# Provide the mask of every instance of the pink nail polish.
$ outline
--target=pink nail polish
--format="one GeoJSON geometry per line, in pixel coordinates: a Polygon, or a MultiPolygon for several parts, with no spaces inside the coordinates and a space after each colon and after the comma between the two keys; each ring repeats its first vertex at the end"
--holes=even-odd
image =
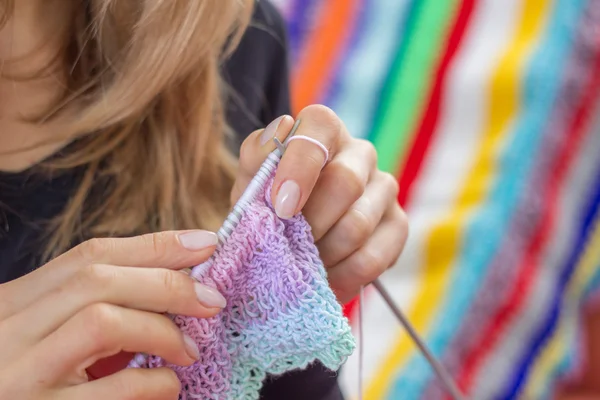
{"type": "Polygon", "coordinates": [[[193,339],[189,336],[185,334],[183,336],[186,351],[189,356],[196,361],[200,359],[200,352],[198,346],[193,339]]]}
{"type": "Polygon", "coordinates": [[[260,139],[260,143],[262,147],[266,144],[276,136],[278,128],[283,120],[288,115],[284,115],[277,118],[270,123],[265,129],[261,135],[260,139]]]}
{"type": "Polygon", "coordinates": [[[215,289],[201,284],[196,282],[194,285],[194,289],[199,302],[206,307],[213,308],[225,308],[227,302],[224,296],[215,289]]]}
{"type": "Polygon", "coordinates": [[[216,245],[218,241],[217,235],[215,233],[207,231],[193,231],[189,232],[183,233],[178,236],[180,242],[183,247],[189,250],[194,251],[201,250],[208,247],[216,245]]]}
{"type": "Polygon", "coordinates": [[[295,181],[289,180],[282,184],[277,195],[274,207],[277,215],[281,218],[288,219],[294,216],[300,200],[300,189],[298,185],[295,181]]]}

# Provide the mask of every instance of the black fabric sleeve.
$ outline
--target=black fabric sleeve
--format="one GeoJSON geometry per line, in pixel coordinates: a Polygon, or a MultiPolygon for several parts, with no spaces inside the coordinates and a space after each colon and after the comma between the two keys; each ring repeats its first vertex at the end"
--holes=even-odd
{"type": "Polygon", "coordinates": [[[227,85],[226,92],[226,104],[227,120],[234,133],[232,150],[237,153],[242,142],[252,131],[266,126],[270,121],[283,114],[290,114],[290,98],[288,68],[288,48],[285,22],[274,6],[269,1],[261,0],[256,3],[253,19],[250,26],[245,33],[238,47],[225,64],[223,70],[223,76],[227,85]]]}

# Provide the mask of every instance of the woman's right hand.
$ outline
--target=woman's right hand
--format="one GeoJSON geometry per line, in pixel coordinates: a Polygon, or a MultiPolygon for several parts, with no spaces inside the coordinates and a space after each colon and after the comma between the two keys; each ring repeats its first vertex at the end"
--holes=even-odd
{"type": "Polygon", "coordinates": [[[225,306],[225,299],[215,290],[199,284],[180,270],[203,262],[213,253],[217,240],[213,233],[201,231],[165,232],[121,239],[93,239],[78,246],[24,277],[0,286],[0,399],[41,400],[74,400],[177,399],[181,385],[174,373],[167,368],[147,369],[126,369],[93,381],[89,381],[86,370],[99,360],[121,352],[142,352],[159,356],[171,363],[183,366],[192,364],[198,357],[198,349],[191,339],[185,337],[164,312],[202,318],[214,316],[225,306]]]}

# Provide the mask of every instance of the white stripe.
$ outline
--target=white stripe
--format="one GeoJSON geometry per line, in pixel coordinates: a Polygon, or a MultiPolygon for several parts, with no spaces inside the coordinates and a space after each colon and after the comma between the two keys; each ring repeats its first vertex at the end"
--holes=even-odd
{"type": "MultiPolygon", "coordinates": [[[[559,206],[556,224],[551,237],[544,249],[538,278],[518,318],[510,324],[511,329],[506,331],[493,353],[493,357],[487,359],[477,375],[481,376],[511,376],[515,365],[526,349],[533,334],[539,327],[541,318],[545,318],[549,309],[548,306],[555,294],[554,291],[559,272],[558,268],[562,267],[575,240],[576,224],[580,221],[583,203],[588,196],[598,169],[597,156],[600,152],[600,112],[600,106],[594,112],[596,119],[590,127],[593,132],[587,136],[583,144],[583,153],[577,155],[577,159],[566,177],[566,186],[560,191],[559,206]]],[[[498,379],[474,379],[480,384],[473,390],[473,398],[493,398],[499,395],[497,391],[504,388],[505,381],[498,379]]]]}
{"type": "MultiPolygon", "coordinates": [[[[448,72],[447,87],[443,88],[443,99],[436,141],[432,143],[419,180],[415,182],[414,195],[408,210],[410,221],[410,233],[406,248],[397,266],[382,277],[382,281],[402,309],[408,310],[420,288],[424,246],[433,226],[441,219],[450,213],[460,190],[473,165],[481,139],[487,110],[488,84],[503,50],[509,42],[518,18],[520,0],[486,0],[478,4],[457,55],[448,72]]],[[[381,300],[374,292],[366,296],[364,323],[365,327],[365,382],[370,382],[392,348],[397,342],[402,331],[397,322],[381,300]]],[[[356,396],[356,357],[352,356],[341,375],[342,386],[349,395],[356,396]]]]}

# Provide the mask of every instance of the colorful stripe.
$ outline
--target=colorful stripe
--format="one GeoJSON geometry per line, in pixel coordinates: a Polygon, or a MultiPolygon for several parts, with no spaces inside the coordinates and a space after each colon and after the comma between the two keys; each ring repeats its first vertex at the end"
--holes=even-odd
{"type": "Polygon", "coordinates": [[[408,153],[407,160],[399,179],[399,185],[400,189],[398,197],[399,203],[403,205],[407,203],[412,185],[420,171],[424,157],[428,149],[430,144],[434,139],[440,113],[440,107],[442,95],[442,89],[446,84],[449,66],[457,53],[459,46],[467,28],[470,17],[475,7],[475,0],[462,0],[456,20],[450,34],[433,82],[433,87],[429,102],[426,109],[425,115],[417,131],[415,139],[408,153]]]}
{"type": "Polygon", "coordinates": [[[379,150],[379,168],[385,171],[396,173],[402,163],[407,143],[412,140],[410,136],[424,108],[432,83],[432,76],[439,61],[439,54],[445,43],[450,26],[448,15],[455,16],[458,0],[448,0],[441,2],[434,0],[418,0],[413,3],[407,23],[405,38],[397,54],[386,83],[385,88],[370,138],[379,150]]]}
{"type": "MultiPolygon", "coordinates": [[[[527,255],[527,249],[524,256],[523,267],[526,273],[520,275],[521,281],[518,274],[513,278],[515,283],[510,286],[502,285],[502,287],[510,288],[512,294],[508,293],[504,296],[494,296],[497,310],[496,315],[487,325],[482,321],[478,327],[480,341],[475,339],[470,341],[472,351],[464,355],[464,367],[459,376],[459,383],[466,388],[470,388],[479,368],[486,357],[488,348],[493,348],[494,343],[500,336],[502,322],[512,317],[520,307],[519,303],[524,297],[519,297],[520,291],[525,289],[526,279],[537,265],[533,257],[538,252],[543,241],[543,237],[538,237],[537,242],[534,235],[534,239],[527,255]],[[503,306],[500,299],[507,297],[503,306]]],[[[560,30],[555,30],[551,24],[549,29],[553,34],[542,48],[540,53],[530,70],[538,76],[543,71],[548,74],[543,81],[547,81],[551,78],[556,76],[558,71],[562,71],[561,59],[566,59],[570,41],[568,37],[560,35],[560,30]],[[540,68],[539,63],[547,64],[544,68],[540,68]],[[557,69],[553,71],[550,65],[557,69]],[[555,57],[548,57],[551,53],[555,57]]],[[[537,108],[532,104],[526,108],[536,112],[532,113],[531,117],[541,116],[542,121],[531,121],[529,126],[525,125],[526,130],[517,133],[516,141],[521,136],[526,135],[528,130],[536,126],[544,126],[551,108],[547,108],[552,102],[556,95],[557,84],[547,84],[543,86],[551,91],[542,92],[537,84],[530,88],[530,99],[538,102],[537,108]],[[544,108],[544,102],[546,102],[546,110],[544,108]]],[[[552,25],[560,26],[566,23],[566,18],[571,15],[573,9],[577,10],[577,3],[567,0],[557,4],[552,25]]],[[[535,159],[536,153],[528,155],[522,154],[519,158],[525,157],[535,159]]],[[[527,145],[531,149],[536,149],[538,145],[534,142],[527,145]]],[[[510,150],[506,153],[512,156],[517,154],[514,150],[510,150]]],[[[541,148],[539,157],[544,157],[546,152],[541,148]]],[[[552,183],[557,183],[554,178],[549,176],[548,181],[552,183]]],[[[508,249],[501,249],[498,254],[505,254],[508,249]]],[[[490,315],[495,314],[489,308],[485,310],[490,315]]],[[[526,174],[527,169],[515,172],[517,173],[526,174]]],[[[544,162],[541,167],[550,168],[552,164],[546,166],[544,162]]],[[[507,238],[511,238],[515,234],[508,233],[507,238]]],[[[536,80],[527,80],[533,85],[536,80]]],[[[541,189],[532,187],[536,192],[541,189]]],[[[520,261],[512,260],[515,265],[520,261]]],[[[538,232],[547,232],[547,230],[542,230],[538,232]]],[[[519,192],[525,187],[521,186],[519,192]]],[[[513,161],[518,163],[517,158],[513,161]]],[[[533,176],[537,181],[537,176],[533,176]]]]}
{"type": "MultiPolygon", "coordinates": [[[[572,258],[573,262],[568,263],[558,281],[554,292],[555,296],[547,316],[528,351],[524,355],[523,359],[517,363],[513,375],[506,389],[505,393],[510,396],[516,395],[520,389],[530,369],[535,356],[539,353],[541,346],[545,344],[547,338],[553,330],[558,320],[559,307],[567,284],[575,270],[575,261],[579,254],[583,254],[584,242],[575,245],[574,250],[575,256],[572,258]]],[[[573,160],[576,148],[581,137],[592,107],[600,94],[600,58],[597,54],[596,65],[592,72],[592,78],[586,87],[587,91],[584,95],[581,106],[578,110],[569,136],[569,141],[565,148],[570,153],[565,156],[573,160]]],[[[598,192],[592,197],[591,210],[598,211],[597,206],[600,202],[600,179],[593,185],[598,188],[598,192]]],[[[588,217],[580,231],[587,233],[594,217],[588,217]]],[[[547,217],[544,221],[548,224],[557,216],[556,210],[549,210],[547,217]]],[[[566,160],[559,166],[561,174],[564,170],[565,166],[571,160],[566,160]]],[[[546,226],[541,229],[546,228],[544,234],[549,235],[551,227],[546,226]]],[[[519,293],[523,297],[525,293],[519,293]]]]}
{"type": "Polygon", "coordinates": [[[393,61],[394,50],[400,45],[403,36],[410,4],[410,0],[368,0],[363,9],[364,25],[356,27],[363,30],[352,33],[356,43],[353,51],[349,52],[347,59],[340,64],[335,93],[328,94],[326,104],[333,105],[338,114],[352,130],[354,136],[364,138],[368,136],[371,122],[374,118],[384,85],[387,70],[393,61]],[[395,32],[391,36],[388,32],[395,32]]]}
{"type": "MultiPolygon", "coordinates": [[[[575,275],[569,284],[565,295],[560,298],[562,305],[559,310],[558,300],[553,308],[550,323],[558,323],[558,327],[553,332],[551,325],[544,330],[549,333],[548,342],[532,367],[529,383],[523,392],[525,398],[541,398],[558,374],[558,368],[563,360],[568,356],[567,350],[574,345],[575,328],[578,324],[576,320],[578,315],[579,300],[588,284],[593,281],[593,277],[598,271],[600,256],[600,219],[598,215],[598,201],[590,207],[588,205],[588,214],[582,218],[584,228],[591,227],[592,233],[582,257],[575,269],[575,275]],[[596,219],[592,224],[589,210],[594,210],[596,214],[596,219]]],[[[579,255],[576,250],[580,250],[585,239],[585,234],[580,234],[579,243],[574,247],[569,262],[573,262],[579,255]]],[[[600,181],[596,187],[600,188],[600,181]]]]}
{"type": "MultiPolygon", "coordinates": [[[[364,0],[320,2],[316,0],[278,0],[295,27],[292,70],[295,104],[323,102],[339,113],[354,136],[371,139],[379,151],[379,167],[396,174],[401,186],[400,202],[405,205],[411,224],[410,236],[399,264],[381,279],[443,362],[474,398],[550,397],[560,378],[577,367],[580,356],[575,345],[579,336],[578,313],[583,300],[600,292],[600,254],[578,244],[577,238],[588,237],[580,220],[585,205],[599,201],[591,197],[594,173],[600,169],[600,138],[596,140],[597,131],[580,122],[600,113],[595,97],[600,87],[593,88],[589,79],[600,75],[591,64],[600,47],[595,37],[600,21],[599,0],[364,0]],[[315,4],[310,12],[298,4],[315,4]],[[322,48],[332,49],[323,61],[322,48]]],[[[364,310],[366,399],[426,399],[446,397],[431,371],[376,294],[367,290],[364,310]]],[[[356,395],[357,360],[353,355],[342,371],[341,382],[349,399],[356,395]]]]}
{"type": "MultiPolygon", "coordinates": [[[[442,353],[454,331],[452,327],[461,321],[452,317],[462,315],[477,294],[478,282],[489,257],[494,251],[494,243],[500,240],[504,225],[518,191],[522,186],[523,172],[528,170],[527,164],[530,160],[527,153],[534,147],[537,135],[532,131],[515,133],[512,143],[508,143],[506,154],[516,158],[520,162],[507,164],[498,157],[497,148],[510,138],[509,122],[517,112],[519,106],[518,93],[518,84],[522,76],[521,70],[527,61],[542,28],[545,18],[544,9],[538,1],[525,4],[521,23],[492,80],[490,92],[490,116],[476,162],[454,212],[439,230],[437,239],[433,237],[429,249],[430,254],[435,254],[439,260],[431,261],[430,265],[441,264],[438,269],[449,270],[459,256],[465,273],[443,279],[452,282],[451,296],[447,299],[440,293],[428,293],[423,296],[438,298],[437,308],[444,304],[442,311],[438,309],[439,315],[449,316],[449,323],[437,327],[430,338],[430,344],[435,352],[442,353]],[[455,251],[462,236],[466,233],[467,242],[473,236],[487,235],[486,241],[476,248],[467,248],[463,257],[455,251]],[[492,177],[498,175],[498,170],[502,165],[505,170],[494,189],[488,187],[492,177]],[[452,252],[440,255],[439,246],[450,241],[452,252]],[[470,215],[476,208],[480,208],[476,218],[470,223],[470,215]],[[489,225],[496,227],[494,232],[487,233],[489,225]],[[485,199],[490,206],[481,206],[485,199]],[[487,193],[490,189],[489,200],[487,193]]],[[[406,368],[407,374],[398,383],[394,394],[403,393],[410,387],[418,391],[419,385],[415,385],[415,377],[419,376],[422,385],[423,378],[429,376],[427,367],[419,357],[406,368]]]]}
{"type": "Polygon", "coordinates": [[[359,0],[330,0],[323,3],[322,16],[318,24],[306,39],[310,43],[310,47],[302,53],[302,57],[297,60],[297,70],[292,79],[292,108],[297,112],[311,103],[311,99],[323,96],[327,91],[336,67],[341,58],[356,19],[359,4],[359,0]]]}
{"type": "Polygon", "coordinates": [[[310,51],[305,45],[307,35],[311,32],[314,26],[315,15],[318,15],[318,10],[321,6],[323,2],[322,0],[295,0],[289,4],[286,10],[288,35],[291,54],[296,57],[300,58],[303,57],[297,54],[303,51],[310,51]]]}

